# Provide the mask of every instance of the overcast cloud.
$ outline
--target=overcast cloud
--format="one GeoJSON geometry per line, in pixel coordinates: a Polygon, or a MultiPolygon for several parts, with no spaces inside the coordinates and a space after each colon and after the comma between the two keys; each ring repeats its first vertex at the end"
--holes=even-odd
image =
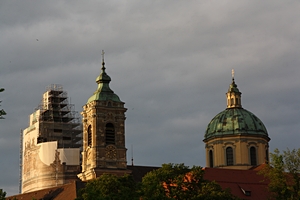
{"type": "Polygon", "coordinates": [[[299,139],[300,97],[299,92],[300,78],[300,12],[300,2],[295,0],[241,0],[237,1],[229,0],[180,1],[176,0],[148,0],[72,1],[54,0],[50,1],[14,0],[0,0],[0,86],[6,90],[0,95],[1,107],[7,111],[6,119],[0,121],[0,169],[1,173],[0,186],[10,195],[18,193],[19,177],[19,163],[20,131],[28,126],[28,117],[39,104],[46,87],[51,84],[61,84],[68,93],[78,112],[97,88],[95,81],[101,70],[101,50],[105,50],[106,71],[112,79],[110,86],[125,104],[128,109],[126,113],[126,143],[128,150],[127,158],[130,165],[132,145],[135,165],[159,166],[163,163],[184,163],[189,166],[196,165],[205,166],[205,147],[202,141],[207,125],[214,116],[226,108],[226,99],[225,94],[231,82],[231,69],[235,68],[235,80],[242,94],[242,106],[252,112],[263,121],[269,133],[271,152],[277,147],[281,150],[299,148],[299,139]]]}

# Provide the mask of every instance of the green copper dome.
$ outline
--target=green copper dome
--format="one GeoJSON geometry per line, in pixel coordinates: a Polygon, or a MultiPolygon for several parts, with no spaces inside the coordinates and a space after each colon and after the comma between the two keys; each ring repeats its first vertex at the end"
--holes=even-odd
{"type": "Polygon", "coordinates": [[[234,76],[232,74],[232,82],[229,86],[228,92],[226,93],[227,99],[227,108],[215,116],[208,125],[206,131],[204,138],[206,140],[211,138],[235,135],[250,135],[263,136],[268,137],[267,131],[264,125],[261,120],[252,113],[242,108],[241,99],[241,93],[238,88],[234,80],[234,76]]]}
{"type": "Polygon", "coordinates": [[[101,74],[96,78],[96,83],[98,84],[98,88],[97,89],[92,96],[88,99],[87,103],[89,103],[93,101],[105,101],[109,100],[117,102],[121,102],[119,97],[110,89],[109,84],[111,80],[111,78],[106,74],[104,64],[105,66],[104,60],[102,64],[103,65],[101,74]]]}
{"type": "Polygon", "coordinates": [[[221,112],[214,117],[208,125],[206,131],[205,136],[205,140],[216,137],[221,137],[227,135],[260,135],[268,137],[267,131],[264,125],[261,120],[252,113],[242,108],[228,108],[221,112]]]}

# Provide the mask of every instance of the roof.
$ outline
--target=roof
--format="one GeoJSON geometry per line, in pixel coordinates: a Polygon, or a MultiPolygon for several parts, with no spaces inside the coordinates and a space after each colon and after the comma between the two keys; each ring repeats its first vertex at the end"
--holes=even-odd
{"type": "Polygon", "coordinates": [[[47,200],[73,200],[78,197],[77,196],[77,191],[84,187],[85,183],[77,181],[75,182],[74,180],[74,182],[60,186],[56,187],[49,188],[32,192],[15,195],[14,196],[6,197],[6,200],[12,200],[16,199],[21,200],[30,200],[34,199],[47,200]]]}
{"type": "Polygon", "coordinates": [[[161,168],[161,167],[144,166],[132,166],[128,165],[127,168],[128,169],[132,171],[131,175],[132,175],[134,180],[137,182],[141,182],[143,177],[149,172],[161,168]]]}
{"type": "Polygon", "coordinates": [[[263,181],[264,179],[263,175],[259,175],[257,170],[241,170],[231,169],[209,168],[205,168],[204,179],[211,181],[216,181],[223,189],[230,188],[231,193],[236,196],[243,199],[250,200],[260,200],[260,199],[264,200],[268,198],[270,194],[268,190],[268,181],[263,181]]]}
{"type": "Polygon", "coordinates": [[[215,137],[221,137],[225,135],[259,135],[267,137],[269,140],[267,131],[262,121],[252,113],[245,109],[236,107],[234,108],[228,108],[216,115],[210,122],[207,127],[206,132],[204,136],[205,140],[215,137]]]}
{"type": "MultiPolygon", "coordinates": [[[[270,193],[269,193],[267,188],[268,184],[268,181],[263,181],[264,179],[263,175],[259,175],[258,172],[265,165],[261,165],[251,170],[222,169],[220,168],[205,168],[204,179],[211,181],[215,181],[224,189],[229,188],[232,194],[242,199],[251,200],[261,200],[268,199],[270,193]]],[[[14,200],[15,198],[19,200],[30,200],[34,199],[51,200],[74,200],[77,196],[78,191],[85,186],[85,182],[75,181],[74,182],[60,186],[36,191],[12,196],[5,198],[8,200],[14,200]]],[[[159,169],[161,167],[141,166],[127,166],[127,169],[132,170],[132,174],[135,181],[140,182],[142,181],[142,179],[148,172],[159,169]]]]}
{"type": "Polygon", "coordinates": [[[110,89],[109,84],[111,80],[111,79],[107,74],[105,71],[104,62],[103,63],[102,71],[100,74],[96,79],[96,83],[98,84],[98,88],[97,89],[92,96],[88,99],[87,103],[89,103],[92,101],[107,101],[109,100],[117,102],[121,102],[119,97],[110,89]]]}

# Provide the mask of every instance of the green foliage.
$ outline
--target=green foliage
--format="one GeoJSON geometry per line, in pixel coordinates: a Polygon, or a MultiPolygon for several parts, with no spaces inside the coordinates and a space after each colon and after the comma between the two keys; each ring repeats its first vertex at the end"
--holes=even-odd
{"type": "Polygon", "coordinates": [[[0,200],[5,200],[6,192],[1,189],[0,190],[0,200]]]}
{"type": "Polygon", "coordinates": [[[138,190],[138,186],[134,181],[132,177],[132,176],[127,175],[120,177],[118,177],[114,175],[109,174],[105,174],[100,177],[87,183],[86,187],[82,190],[78,196],[77,200],[133,200],[138,199],[139,196],[137,192],[138,190]]]}
{"type": "MultiPolygon", "coordinates": [[[[6,115],[6,113],[2,108],[0,111],[0,119],[4,119],[3,115],[6,115]]],[[[3,92],[4,90],[4,88],[0,88],[0,92],[3,92]]],[[[0,103],[2,102],[1,100],[0,103]]]]}
{"type": "Polygon", "coordinates": [[[299,178],[300,166],[300,149],[296,150],[295,149],[291,151],[288,149],[282,153],[278,149],[274,149],[274,153],[270,153],[271,162],[260,172],[262,174],[268,179],[269,183],[268,187],[270,192],[272,193],[272,199],[281,200],[283,199],[288,200],[296,200],[300,199],[300,182],[299,178]]]}
{"type": "Polygon", "coordinates": [[[191,169],[183,164],[163,164],[161,168],[157,170],[150,172],[143,178],[142,185],[142,200],[170,200],[168,199],[176,200],[219,200],[228,199],[226,200],[237,199],[227,190],[223,190],[217,183],[208,181],[203,179],[204,171],[201,167],[194,166],[191,169]]]}

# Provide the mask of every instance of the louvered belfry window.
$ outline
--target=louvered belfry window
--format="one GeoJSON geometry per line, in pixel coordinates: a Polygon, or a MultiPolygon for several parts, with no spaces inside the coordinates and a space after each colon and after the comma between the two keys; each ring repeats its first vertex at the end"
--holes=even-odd
{"type": "Polygon", "coordinates": [[[111,123],[107,123],[109,124],[106,124],[105,134],[107,135],[105,137],[106,145],[111,144],[115,144],[115,132],[114,125],[111,123]]]}

